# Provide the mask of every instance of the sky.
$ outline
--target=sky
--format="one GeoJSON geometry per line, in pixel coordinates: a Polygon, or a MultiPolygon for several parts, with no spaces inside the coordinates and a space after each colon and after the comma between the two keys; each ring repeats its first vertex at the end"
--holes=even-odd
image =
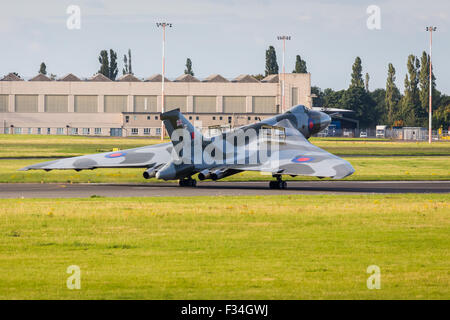
{"type": "Polygon", "coordinates": [[[165,21],[174,24],[166,33],[166,75],[171,80],[184,73],[186,58],[191,58],[196,77],[201,78],[218,73],[230,79],[239,75],[265,73],[265,50],[271,45],[275,47],[280,67],[282,62],[282,42],[276,39],[280,35],[289,35],[292,39],[286,43],[286,72],[293,71],[296,54],[305,59],[312,78],[312,85],[338,90],[347,88],[350,82],[351,67],[357,55],[362,59],[363,73],[370,73],[370,90],[385,87],[388,63],[393,63],[397,73],[397,85],[402,91],[406,70],[406,62],[409,54],[421,55],[424,50],[429,51],[429,34],[425,30],[426,26],[436,26],[437,30],[433,35],[433,62],[438,90],[450,95],[450,0],[413,1],[409,0],[345,0],[341,1],[321,0],[141,0],[67,0],[12,1],[0,0],[0,35],[2,42],[0,53],[0,76],[15,71],[26,79],[36,75],[43,60],[47,66],[47,72],[62,76],[70,72],[82,78],[93,76],[99,69],[98,55],[101,49],[114,49],[119,54],[119,73],[122,74],[123,55],[131,48],[133,71],[137,77],[146,78],[161,71],[162,31],[155,23],[165,21]],[[69,29],[66,21],[72,17],[66,11],[72,4],[80,8],[80,28],[69,29]],[[377,6],[380,15],[374,15],[374,11],[367,12],[369,6],[377,6]],[[367,20],[372,24],[379,28],[368,28],[367,20]]]}

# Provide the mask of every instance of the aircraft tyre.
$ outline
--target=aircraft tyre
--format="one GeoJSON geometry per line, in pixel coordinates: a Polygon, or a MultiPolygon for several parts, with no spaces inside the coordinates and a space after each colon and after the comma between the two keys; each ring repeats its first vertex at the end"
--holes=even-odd
{"type": "Polygon", "coordinates": [[[190,179],[180,179],[179,182],[179,186],[184,187],[196,187],[196,180],[194,179],[188,178],[190,179]]]}

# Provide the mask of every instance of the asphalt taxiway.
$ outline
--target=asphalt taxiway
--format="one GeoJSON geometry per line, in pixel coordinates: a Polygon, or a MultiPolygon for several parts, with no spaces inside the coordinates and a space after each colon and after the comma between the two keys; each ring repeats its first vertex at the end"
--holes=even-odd
{"type": "Polygon", "coordinates": [[[72,184],[52,183],[48,184],[30,183],[22,183],[0,184],[0,198],[84,198],[96,196],[111,197],[151,197],[184,196],[226,196],[249,195],[273,195],[314,194],[339,194],[402,193],[450,193],[450,181],[288,181],[288,190],[277,190],[269,189],[267,180],[256,182],[198,182],[197,188],[179,187],[177,183],[154,183],[132,184],[72,184]]]}

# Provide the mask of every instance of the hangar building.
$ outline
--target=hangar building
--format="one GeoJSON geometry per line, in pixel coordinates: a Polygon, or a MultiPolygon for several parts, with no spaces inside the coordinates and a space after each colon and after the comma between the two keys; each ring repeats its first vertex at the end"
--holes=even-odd
{"type": "MultiPolygon", "coordinates": [[[[40,74],[26,82],[11,72],[0,81],[0,133],[25,134],[92,135],[113,136],[159,136],[161,124],[159,117],[162,107],[161,86],[162,76],[157,74],[143,81],[130,74],[125,75],[114,82],[99,73],[89,79],[82,80],[71,73],[54,81],[40,74]]],[[[249,75],[241,75],[231,81],[219,75],[212,75],[202,81],[190,75],[183,75],[172,81],[165,79],[165,111],[179,108],[194,125],[201,128],[221,125],[238,126],[254,122],[281,112],[281,87],[278,75],[271,75],[260,81],[249,75]]],[[[311,94],[310,73],[306,74],[285,74],[285,93],[286,108],[299,104],[312,107],[311,94]]]]}

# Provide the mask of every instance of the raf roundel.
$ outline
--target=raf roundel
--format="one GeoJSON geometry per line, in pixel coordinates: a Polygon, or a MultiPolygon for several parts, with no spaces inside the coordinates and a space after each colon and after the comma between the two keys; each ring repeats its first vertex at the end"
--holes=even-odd
{"type": "Polygon", "coordinates": [[[127,154],[124,152],[114,152],[116,153],[112,153],[105,156],[107,158],[116,158],[125,156],[127,154]]]}
{"type": "Polygon", "coordinates": [[[300,163],[309,162],[315,159],[311,157],[297,156],[299,157],[297,157],[293,159],[292,158],[292,162],[296,163],[300,163]]]}
{"type": "Polygon", "coordinates": [[[309,129],[312,130],[314,125],[313,119],[312,121],[310,118],[309,123],[309,129]]]}

